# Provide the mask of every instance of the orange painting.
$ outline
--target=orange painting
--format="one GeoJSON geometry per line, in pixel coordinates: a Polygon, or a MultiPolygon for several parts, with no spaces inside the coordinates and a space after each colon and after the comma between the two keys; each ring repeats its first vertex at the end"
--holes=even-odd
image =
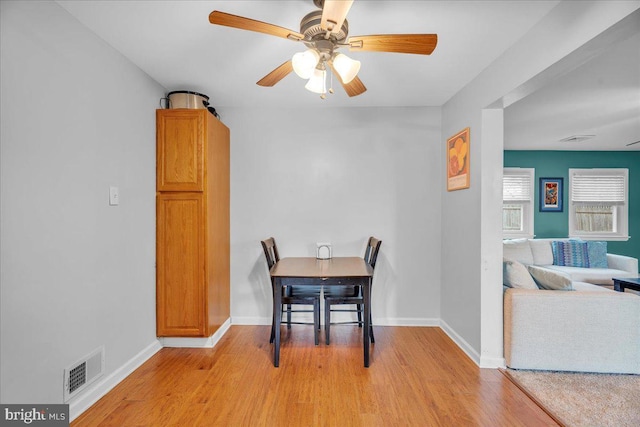
{"type": "Polygon", "coordinates": [[[469,188],[470,184],[469,160],[470,154],[470,128],[465,129],[447,140],[447,190],[450,191],[469,188]]]}

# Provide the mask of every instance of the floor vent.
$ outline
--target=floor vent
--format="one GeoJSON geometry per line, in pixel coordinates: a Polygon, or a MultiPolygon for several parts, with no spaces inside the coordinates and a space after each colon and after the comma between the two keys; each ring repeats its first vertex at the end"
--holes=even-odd
{"type": "Polygon", "coordinates": [[[104,347],[100,347],[92,353],[73,364],[64,370],[64,402],[67,402],[81,392],[90,384],[102,375],[104,371],[105,362],[104,357],[104,347]]]}

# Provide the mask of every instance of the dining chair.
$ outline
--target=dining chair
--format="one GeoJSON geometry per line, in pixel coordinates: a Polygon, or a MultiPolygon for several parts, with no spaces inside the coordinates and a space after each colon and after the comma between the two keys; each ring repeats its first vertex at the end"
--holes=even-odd
{"type": "MultiPolygon", "coordinates": [[[[325,286],[323,290],[324,291],[325,315],[325,341],[328,346],[330,343],[330,324],[356,324],[361,328],[363,324],[364,300],[362,285],[355,286],[325,286]],[[331,323],[331,312],[350,312],[357,313],[357,321],[347,321],[331,323]],[[331,309],[335,305],[355,305],[355,308],[349,309],[331,309]]],[[[365,250],[364,259],[375,271],[375,269],[378,254],[382,241],[374,237],[370,237],[365,250]]],[[[369,335],[372,343],[375,343],[373,328],[370,314],[370,326],[369,335]]]]}
{"type": "MultiPolygon", "coordinates": [[[[292,321],[292,313],[314,312],[314,337],[315,345],[319,345],[320,315],[320,304],[321,286],[299,286],[291,285],[282,288],[282,305],[278,308],[275,307],[275,298],[273,301],[273,311],[271,333],[269,342],[273,343],[275,336],[275,322],[276,310],[280,310],[283,315],[286,307],[287,321],[287,328],[290,329],[292,324],[311,324],[308,322],[296,321],[292,321]],[[312,305],[314,309],[292,309],[293,305],[312,305]]],[[[261,242],[269,270],[280,260],[276,243],[273,237],[261,241],[261,242]]],[[[273,279],[271,279],[272,293],[275,289],[273,279]]]]}

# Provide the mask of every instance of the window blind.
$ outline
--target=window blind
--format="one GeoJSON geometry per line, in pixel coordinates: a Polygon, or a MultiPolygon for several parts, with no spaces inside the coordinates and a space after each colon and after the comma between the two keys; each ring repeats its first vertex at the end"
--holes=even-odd
{"type": "Polygon", "coordinates": [[[503,202],[516,202],[531,201],[531,174],[515,173],[513,174],[503,174],[503,202]]]}
{"type": "Polygon", "coordinates": [[[625,174],[595,175],[591,175],[573,174],[571,182],[571,198],[573,202],[595,202],[622,203],[626,202],[625,174]]]}

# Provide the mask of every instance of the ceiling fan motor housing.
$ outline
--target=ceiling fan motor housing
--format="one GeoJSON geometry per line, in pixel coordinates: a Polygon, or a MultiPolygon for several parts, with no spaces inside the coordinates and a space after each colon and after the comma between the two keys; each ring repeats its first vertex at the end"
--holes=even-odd
{"type": "Polygon", "coordinates": [[[348,35],[348,21],[345,19],[338,33],[330,33],[328,40],[326,37],[327,31],[321,28],[322,10],[316,10],[305,15],[301,21],[300,26],[300,33],[305,36],[304,43],[309,47],[315,47],[314,41],[327,40],[331,41],[334,45],[340,43],[344,43],[348,35]]]}

